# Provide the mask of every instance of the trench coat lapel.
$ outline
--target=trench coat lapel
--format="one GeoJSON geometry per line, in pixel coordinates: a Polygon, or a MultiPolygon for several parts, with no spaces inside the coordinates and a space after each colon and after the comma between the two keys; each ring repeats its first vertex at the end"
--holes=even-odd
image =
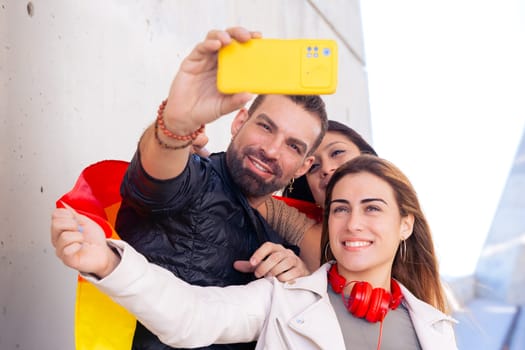
{"type": "Polygon", "coordinates": [[[289,323],[289,327],[304,337],[309,339],[318,345],[320,349],[332,350],[339,349],[345,349],[343,337],[337,318],[331,305],[328,299],[323,298],[304,311],[295,316],[289,323]]]}
{"type": "Polygon", "coordinates": [[[452,324],[458,323],[456,320],[418,299],[409,291],[405,287],[401,285],[402,292],[404,297],[404,303],[408,310],[415,330],[423,349],[456,349],[455,338],[452,328],[452,324]]]}
{"type": "Polygon", "coordinates": [[[343,337],[337,317],[328,297],[327,290],[327,271],[330,265],[325,264],[308,278],[304,279],[299,279],[293,284],[286,284],[286,289],[304,289],[312,291],[320,296],[318,300],[303,311],[299,313],[289,321],[289,327],[306,338],[310,339],[322,349],[332,350],[345,349],[343,337]]]}

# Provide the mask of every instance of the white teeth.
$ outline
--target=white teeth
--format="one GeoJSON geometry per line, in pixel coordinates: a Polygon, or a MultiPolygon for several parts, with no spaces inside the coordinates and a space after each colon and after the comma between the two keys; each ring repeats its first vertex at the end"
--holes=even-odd
{"type": "Polygon", "coordinates": [[[371,245],[371,242],[369,241],[345,241],[344,244],[345,246],[350,247],[363,247],[371,245]]]}
{"type": "Polygon", "coordinates": [[[264,172],[267,172],[267,170],[257,163],[253,162],[255,163],[253,163],[256,168],[264,172]]]}

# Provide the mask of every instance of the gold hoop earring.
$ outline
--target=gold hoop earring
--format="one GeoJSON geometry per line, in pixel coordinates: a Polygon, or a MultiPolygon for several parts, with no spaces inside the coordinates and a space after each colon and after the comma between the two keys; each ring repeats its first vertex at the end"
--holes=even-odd
{"type": "Polygon", "coordinates": [[[406,244],[406,239],[402,239],[404,240],[401,240],[399,248],[400,256],[401,261],[404,263],[406,262],[407,251],[406,244]]]}
{"type": "Polygon", "coordinates": [[[295,179],[296,178],[291,178],[290,182],[288,186],[288,193],[292,193],[293,191],[293,186],[295,179]]]}

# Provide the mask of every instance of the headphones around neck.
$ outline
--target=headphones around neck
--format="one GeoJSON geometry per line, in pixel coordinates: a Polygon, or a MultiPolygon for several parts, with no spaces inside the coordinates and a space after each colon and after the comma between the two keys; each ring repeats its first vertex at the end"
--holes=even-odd
{"type": "Polygon", "coordinates": [[[328,274],[328,280],[335,293],[342,294],[343,302],[349,312],[356,317],[365,319],[370,322],[382,322],[390,308],[394,311],[400,304],[403,297],[399,284],[393,279],[391,281],[391,293],[382,288],[373,288],[367,281],[353,281],[347,282],[345,278],[338,273],[337,268],[337,262],[330,267],[328,274]],[[354,283],[349,297],[346,300],[342,289],[352,283],[354,283]]]}

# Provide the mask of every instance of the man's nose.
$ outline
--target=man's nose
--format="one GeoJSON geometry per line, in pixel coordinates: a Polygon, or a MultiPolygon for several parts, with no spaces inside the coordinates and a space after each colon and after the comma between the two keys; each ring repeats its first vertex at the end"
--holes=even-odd
{"type": "Polygon", "coordinates": [[[266,156],[269,158],[273,159],[277,159],[283,150],[282,151],[282,147],[285,145],[284,142],[280,138],[276,137],[265,145],[263,148],[266,156]]]}

